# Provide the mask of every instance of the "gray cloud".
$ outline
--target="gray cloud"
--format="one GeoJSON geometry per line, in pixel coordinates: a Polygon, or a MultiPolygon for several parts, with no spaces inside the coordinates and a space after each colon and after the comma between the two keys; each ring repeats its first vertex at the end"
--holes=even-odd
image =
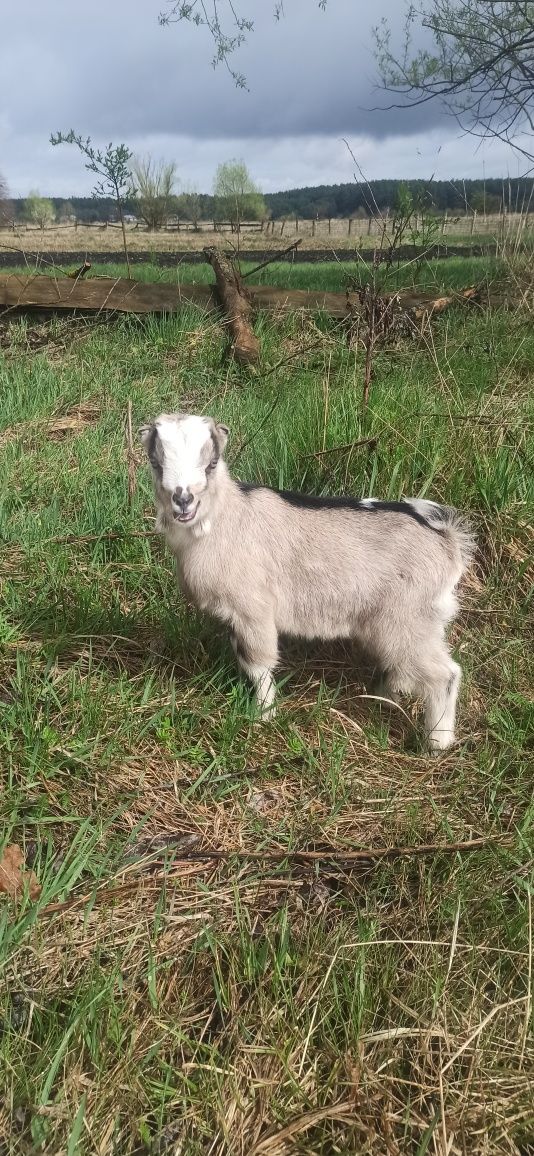
{"type": "Polygon", "coordinates": [[[314,0],[286,0],[284,20],[273,21],[271,0],[240,0],[240,10],[254,13],[256,29],[234,61],[250,82],[250,92],[236,89],[225,68],[211,68],[212,45],[206,31],[183,24],[162,29],[157,23],[158,1],[134,5],[128,0],[97,0],[74,9],[70,0],[49,0],[29,16],[25,5],[11,6],[1,19],[0,72],[4,97],[0,114],[0,164],[15,192],[26,192],[30,184],[53,191],[88,191],[91,179],[68,148],[52,150],[47,142],[51,130],[74,128],[99,140],[125,140],[139,150],[175,156],[184,177],[209,190],[217,161],[235,154],[254,158],[256,174],[261,169],[265,188],[352,179],[353,166],[338,138],[346,136],[357,143],[373,169],[397,177],[399,160],[409,160],[411,176],[419,167],[417,147],[457,138],[457,132],[432,104],[413,110],[372,111],[382,97],[376,91],[371,26],[386,14],[399,22],[402,10],[399,0],[378,0],[373,7],[358,0],[328,0],[327,12],[321,12],[314,0]],[[404,142],[401,157],[395,142],[404,142]]]}

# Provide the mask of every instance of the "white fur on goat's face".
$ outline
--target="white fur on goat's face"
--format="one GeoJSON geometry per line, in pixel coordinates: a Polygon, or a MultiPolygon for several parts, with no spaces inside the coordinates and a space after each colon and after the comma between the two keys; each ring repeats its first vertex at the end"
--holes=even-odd
{"type": "Polygon", "coordinates": [[[193,526],[202,522],[206,525],[208,519],[210,478],[215,473],[228,433],[226,426],[218,425],[210,418],[177,414],[161,414],[151,426],[145,427],[140,431],[143,443],[147,451],[154,475],[157,499],[165,514],[179,524],[193,526]]]}

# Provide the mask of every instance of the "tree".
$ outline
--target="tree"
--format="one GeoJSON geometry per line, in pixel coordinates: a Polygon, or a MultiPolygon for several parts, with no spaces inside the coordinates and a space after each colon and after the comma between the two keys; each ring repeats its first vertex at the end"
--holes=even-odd
{"type": "Polygon", "coordinates": [[[177,199],[177,208],[178,214],[193,224],[195,231],[198,231],[198,224],[202,214],[202,202],[201,197],[197,189],[192,186],[188,186],[180,195],[177,199]]]}
{"type": "Polygon", "coordinates": [[[219,165],[217,169],[214,184],[214,193],[216,204],[216,212],[219,220],[230,220],[233,229],[239,232],[242,221],[247,220],[260,220],[267,215],[266,205],[261,192],[253,182],[243,161],[233,160],[219,165]]]}
{"type": "Polygon", "coordinates": [[[14,207],[8,196],[8,190],[7,185],[1,173],[0,174],[0,227],[5,227],[13,222],[14,214],[14,207]]]}
{"type": "Polygon", "coordinates": [[[464,129],[476,136],[502,139],[530,162],[534,162],[534,4],[529,0],[419,0],[406,8],[403,43],[398,54],[392,49],[391,30],[386,20],[374,30],[377,60],[382,84],[386,90],[398,92],[403,98],[403,104],[416,105],[437,100],[453,115],[464,129]],[[432,48],[415,48],[412,35],[421,26],[430,32],[432,48]]]}
{"type": "Polygon", "coordinates": [[[123,245],[129,277],[131,273],[124,218],[124,201],[126,197],[134,195],[134,187],[131,169],[132,152],[124,143],[114,147],[110,142],[103,151],[92,146],[90,137],[85,139],[71,129],[67,134],[60,132],[51,135],[50,142],[54,147],[63,144],[75,144],[85,158],[85,168],[100,177],[93,190],[93,197],[112,197],[115,201],[122,229],[123,245]]]}
{"type": "MultiPolygon", "coordinates": [[[[211,37],[215,50],[215,54],[212,60],[213,67],[223,64],[227,68],[237,87],[247,89],[246,76],[233,69],[230,62],[233,54],[246,43],[247,36],[254,31],[254,20],[241,14],[242,9],[238,10],[235,0],[212,0],[211,11],[203,0],[198,5],[197,0],[166,0],[167,10],[159,14],[160,25],[167,26],[185,21],[206,29],[211,37]]],[[[284,12],[284,0],[273,0],[273,15],[276,20],[280,20],[284,12]]],[[[326,9],[327,0],[315,0],[320,9],[326,9]]],[[[248,0],[248,4],[252,7],[253,0],[248,0]]]]}
{"type": "Polygon", "coordinates": [[[132,168],[137,187],[138,205],[139,214],[145,222],[149,229],[157,229],[165,225],[172,210],[173,197],[176,179],[176,167],[175,162],[155,161],[148,155],[143,158],[137,158],[134,162],[132,168]]]}
{"type": "Polygon", "coordinates": [[[67,224],[76,220],[76,213],[73,205],[71,201],[62,201],[58,214],[59,218],[59,222],[67,224]]]}
{"type": "Polygon", "coordinates": [[[24,209],[24,214],[27,221],[37,225],[43,230],[54,222],[55,218],[55,214],[54,207],[51,200],[41,197],[37,190],[31,190],[25,202],[24,209]]]}

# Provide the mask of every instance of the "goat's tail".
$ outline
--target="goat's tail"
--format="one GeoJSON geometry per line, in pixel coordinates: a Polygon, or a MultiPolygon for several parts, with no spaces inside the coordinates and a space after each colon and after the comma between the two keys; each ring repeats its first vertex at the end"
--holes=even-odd
{"type": "Polygon", "coordinates": [[[476,547],[475,535],[467,519],[452,507],[444,506],[429,500],[416,498],[409,500],[410,504],[431,526],[444,532],[458,554],[461,565],[461,573],[465,572],[471,563],[476,547]]]}

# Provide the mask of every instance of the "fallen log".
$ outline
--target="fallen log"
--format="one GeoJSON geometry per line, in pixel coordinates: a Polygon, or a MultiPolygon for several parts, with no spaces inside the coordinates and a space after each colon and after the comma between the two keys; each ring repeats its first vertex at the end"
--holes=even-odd
{"type": "MultiPolygon", "coordinates": [[[[32,308],[58,310],[79,310],[91,312],[173,313],[190,304],[212,310],[219,306],[216,286],[209,285],[138,282],[124,278],[95,277],[73,280],[65,276],[11,274],[0,276],[0,308],[17,309],[32,308]]],[[[347,312],[346,294],[307,290],[289,290],[267,286],[257,286],[247,289],[252,309],[291,311],[303,310],[311,312],[323,311],[335,318],[343,318],[347,312]]]]}
{"type": "Polygon", "coordinates": [[[215,247],[206,247],[203,251],[206,259],[211,265],[215,273],[217,289],[221,307],[226,316],[227,322],[232,335],[231,352],[238,363],[244,365],[257,363],[261,351],[259,341],[253,331],[251,324],[252,305],[239,273],[228,256],[215,247]]]}
{"type": "MultiPolygon", "coordinates": [[[[137,282],[123,278],[92,277],[72,279],[67,276],[33,275],[12,274],[0,276],[0,309],[49,309],[53,311],[74,310],[89,312],[173,313],[191,304],[204,309],[215,310],[218,306],[216,286],[205,285],[137,282]]],[[[343,293],[278,288],[270,286],[251,286],[247,290],[252,310],[261,310],[323,312],[335,319],[349,317],[358,306],[357,297],[343,293]]],[[[417,298],[418,307],[429,313],[436,312],[435,301],[431,294],[416,295],[412,292],[395,294],[406,310],[413,309],[417,298]]],[[[465,299],[460,293],[440,301],[440,308],[465,299]]]]}
{"type": "Polygon", "coordinates": [[[114,311],[140,313],[157,313],[174,312],[187,303],[215,307],[215,299],[210,286],[188,285],[184,286],[161,283],[145,283],[123,278],[77,278],[73,280],[66,276],[12,274],[0,276],[0,306],[14,309],[32,307],[63,310],[79,309],[85,311],[114,311]]]}

